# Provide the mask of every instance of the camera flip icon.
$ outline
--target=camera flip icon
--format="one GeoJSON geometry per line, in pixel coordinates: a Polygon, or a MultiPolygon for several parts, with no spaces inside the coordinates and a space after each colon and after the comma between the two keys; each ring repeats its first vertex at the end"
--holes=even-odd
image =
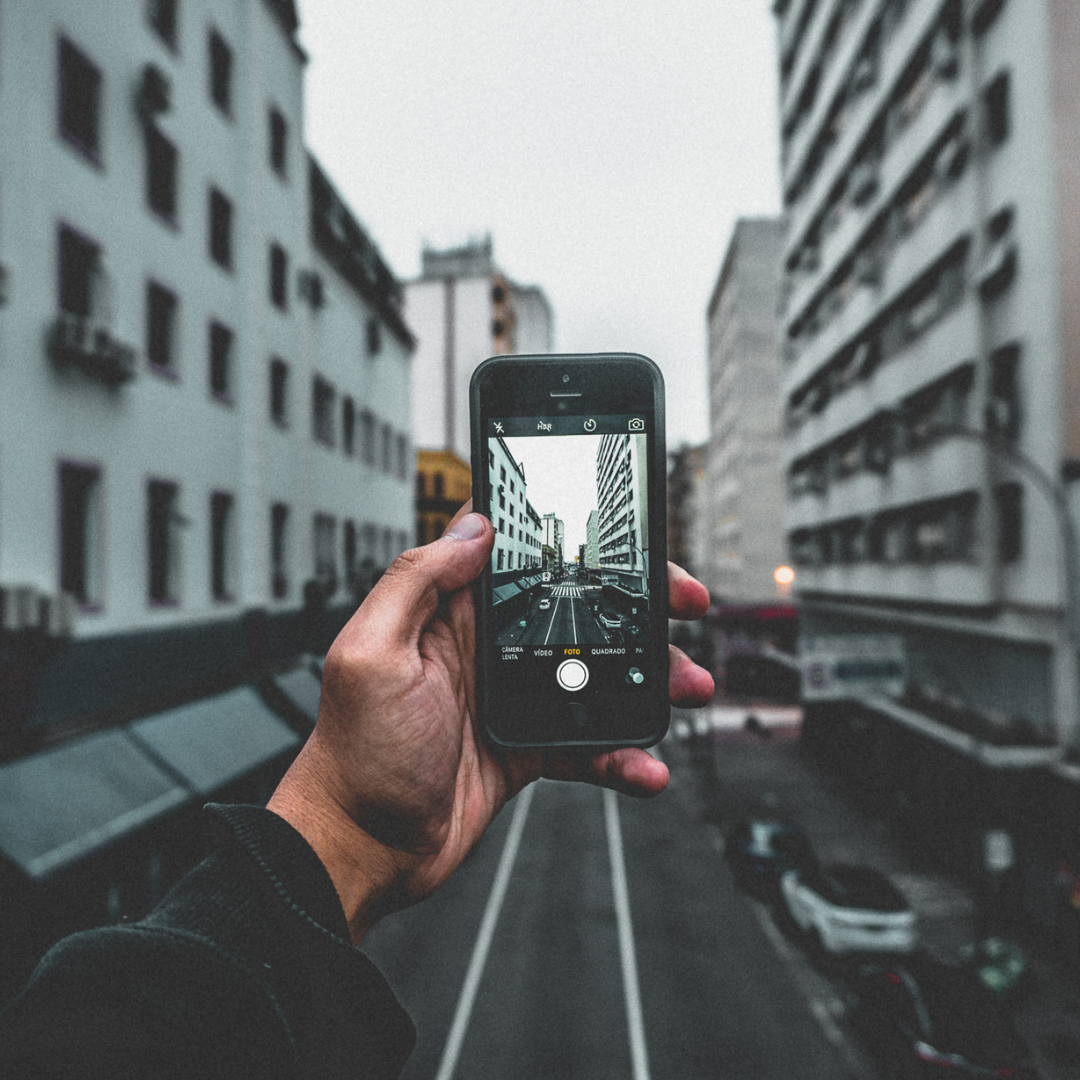
{"type": "Polygon", "coordinates": [[[637,417],[629,419],[629,432],[643,432],[645,429],[645,421],[641,418],[635,418],[637,417]]]}

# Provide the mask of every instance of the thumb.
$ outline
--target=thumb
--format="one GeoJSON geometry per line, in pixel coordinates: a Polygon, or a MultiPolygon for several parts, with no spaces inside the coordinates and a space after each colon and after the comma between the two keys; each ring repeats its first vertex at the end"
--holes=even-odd
{"type": "Polygon", "coordinates": [[[482,514],[469,513],[456,522],[442,538],[430,544],[405,552],[394,561],[376,585],[362,607],[361,613],[375,620],[378,635],[383,638],[390,637],[397,643],[414,643],[437,610],[440,596],[457,591],[472,582],[479,574],[490,557],[494,541],[494,528],[482,514]]]}

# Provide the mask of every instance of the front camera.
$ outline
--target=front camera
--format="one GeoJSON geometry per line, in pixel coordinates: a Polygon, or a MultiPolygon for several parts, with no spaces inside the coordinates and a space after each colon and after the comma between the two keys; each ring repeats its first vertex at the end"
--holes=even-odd
{"type": "Polygon", "coordinates": [[[565,384],[569,382],[570,378],[569,374],[564,374],[562,378],[562,382],[565,384]]]}

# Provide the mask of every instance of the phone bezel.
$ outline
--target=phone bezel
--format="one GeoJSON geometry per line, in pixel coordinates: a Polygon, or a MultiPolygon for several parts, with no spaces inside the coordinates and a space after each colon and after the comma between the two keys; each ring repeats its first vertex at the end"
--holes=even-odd
{"type": "MultiPolygon", "coordinates": [[[[564,733],[557,737],[539,737],[537,723],[526,736],[510,738],[492,715],[509,709],[521,721],[544,710],[542,704],[530,705],[531,696],[522,695],[509,700],[496,700],[490,675],[492,625],[490,599],[493,578],[490,561],[475,584],[477,705],[484,735],[495,744],[510,749],[647,747],[662,739],[669,725],[667,619],[668,615],[666,529],[666,451],[663,376],[654,362],[638,354],[614,353],[606,354],[556,354],[493,356],[474,370],[470,385],[473,507],[491,518],[491,494],[487,489],[486,429],[488,417],[517,416],[596,414],[648,411],[651,424],[648,459],[650,574],[650,685],[624,723],[629,734],[614,735],[611,711],[628,703],[624,695],[599,695],[594,699],[610,703],[581,736],[564,733]]],[[[553,688],[551,703],[559,699],[559,691],[553,688]]]]}

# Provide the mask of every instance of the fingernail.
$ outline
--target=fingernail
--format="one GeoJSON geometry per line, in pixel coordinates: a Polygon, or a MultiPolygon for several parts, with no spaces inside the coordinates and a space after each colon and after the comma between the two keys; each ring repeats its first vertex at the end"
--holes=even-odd
{"type": "Polygon", "coordinates": [[[484,530],[484,520],[482,516],[476,513],[470,513],[461,519],[445,537],[460,540],[469,540],[474,539],[482,534],[484,530]]]}

